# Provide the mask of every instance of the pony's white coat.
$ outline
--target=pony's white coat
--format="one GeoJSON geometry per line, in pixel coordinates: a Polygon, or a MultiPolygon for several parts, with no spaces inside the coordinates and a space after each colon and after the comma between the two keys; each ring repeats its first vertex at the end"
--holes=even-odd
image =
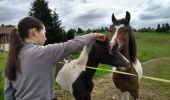
{"type": "Polygon", "coordinates": [[[83,50],[80,55],[78,59],[70,61],[70,62],[65,63],[63,67],[59,72],[56,78],[56,82],[60,85],[62,89],[68,91],[72,94],[73,94],[73,90],[72,85],[76,80],[78,78],[82,71],[85,71],[86,67],[86,64],[88,60],[88,56],[93,44],[94,43],[90,44],[84,47],[83,50]]]}

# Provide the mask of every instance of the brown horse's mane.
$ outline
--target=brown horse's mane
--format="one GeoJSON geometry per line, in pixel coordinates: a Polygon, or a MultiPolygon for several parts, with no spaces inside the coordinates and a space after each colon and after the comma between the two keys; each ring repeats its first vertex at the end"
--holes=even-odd
{"type": "Polygon", "coordinates": [[[131,33],[130,32],[129,43],[129,49],[130,59],[134,64],[136,62],[137,58],[137,47],[136,40],[135,39],[133,31],[132,33],[132,28],[130,31],[131,33]]]}

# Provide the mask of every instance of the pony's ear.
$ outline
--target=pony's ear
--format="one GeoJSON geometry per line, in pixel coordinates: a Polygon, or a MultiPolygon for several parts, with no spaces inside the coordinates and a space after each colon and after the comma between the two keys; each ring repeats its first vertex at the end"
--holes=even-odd
{"type": "Polygon", "coordinates": [[[125,20],[129,23],[131,18],[130,14],[127,10],[126,13],[125,20]]]}
{"type": "Polygon", "coordinates": [[[114,25],[117,21],[117,19],[115,17],[113,12],[112,17],[112,22],[114,25]]]}
{"type": "Polygon", "coordinates": [[[134,35],[131,31],[131,34],[129,38],[129,46],[130,60],[134,63],[135,63],[137,59],[137,47],[134,35]]]}

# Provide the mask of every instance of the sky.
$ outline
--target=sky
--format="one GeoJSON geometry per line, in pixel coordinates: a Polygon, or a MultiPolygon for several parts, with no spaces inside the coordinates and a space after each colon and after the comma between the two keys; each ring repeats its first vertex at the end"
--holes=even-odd
{"type": "MultiPolygon", "coordinates": [[[[117,19],[124,18],[127,10],[131,13],[131,18],[130,22],[131,26],[138,29],[144,27],[148,27],[150,26],[156,28],[158,23],[162,24],[163,23],[169,23],[170,25],[170,0],[117,0],[47,0],[49,3],[49,8],[53,10],[56,9],[56,11],[59,15],[59,19],[62,20],[62,26],[67,30],[71,28],[76,28],[80,27],[84,29],[93,28],[108,27],[112,24],[111,17],[113,13],[117,19]]],[[[35,0],[0,0],[0,24],[9,24],[16,25],[20,19],[24,18],[24,17],[28,16],[28,13],[31,7],[31,3],[35,0]]]]}

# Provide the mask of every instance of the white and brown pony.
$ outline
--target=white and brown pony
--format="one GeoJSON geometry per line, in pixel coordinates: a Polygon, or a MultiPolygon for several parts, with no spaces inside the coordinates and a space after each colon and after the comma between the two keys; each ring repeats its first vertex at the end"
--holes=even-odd
{"type": "Polygon", "coordinates": [[[130,68],[125,68],[121,67],[116,69],[117,70],[123,71],[129,73],[135,74],[139,76],[138,77],[126,75],[115,73],[113,73],[113,80],[117,89],[118,89],[118,94],[120,98],[120,100],[129,100],[129,94],[134,98],[132,99],[137,100],[139,97],[139,84],[142,74],[142,68],[141,64],[138,59],[137,54],[137,46],[134,35],[132,31],[132,29],[129,23],[130,21],[130,13],[128,12],[126,12],[126,14],[125,18],[124,18],[117,20],[114,15],[113,13],[112,17],[112,21],[113,23],[110,27],[110,31],[111,31],[113,36],[112,37],[110,43],[111,48],[116,45],[117,45],[120,52],[123,55],[130,61],[130,68]]]}

